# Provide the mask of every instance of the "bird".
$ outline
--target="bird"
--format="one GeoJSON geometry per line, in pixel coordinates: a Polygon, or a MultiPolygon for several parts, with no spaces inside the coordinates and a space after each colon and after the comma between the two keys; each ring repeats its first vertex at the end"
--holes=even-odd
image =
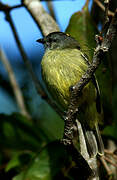
{"type": "MultiPolygon", "coordinates": [[[[70,93],[69,89],[74,85],[79,82],[79,81],[82,76],[86,71],[90,63],[87,56],[83,53],[79,43],[76,39],[72,37],[68,34],[61,32],[53,32],[42,38],[38,39],[36,42],[44,44],[45,52],[42,59],[41,64],[41,70],[42,78],[49,93],[52,99],[63,112],[67,111],[70,101],[70,93]]],[[[103,155],[104,153],[104,147],[98,125],[103,119],[103,113],[100,100],[100,95],[98,83],[96,79],[95,75],[93,75],[91,81],[84,87],[80,96],[78,99],[77,104],[79,111],[78,118],[81,123],[83,130],[87,146],[88,151],[91,157],[98,155],[96,154],[103,155]]]]}

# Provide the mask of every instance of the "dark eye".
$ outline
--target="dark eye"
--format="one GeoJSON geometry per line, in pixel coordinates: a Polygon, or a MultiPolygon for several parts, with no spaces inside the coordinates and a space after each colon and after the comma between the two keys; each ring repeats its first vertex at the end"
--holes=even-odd
{"type": "Polygon", "coordinates": [[[54,41],[53,40],[52,38],[49,38],[49,41],[50,43],[54,41]]]}
{"type": "Polygon", "coordinates": [[[57,42],[57,39],[55,38],[49,38],[49,42],[51,43],[52,42],[57,42]]]}
{"type": "Polygon", "coordinates": [[[53,39],[53,42],[57,42],[57,39],[53,39]]]}

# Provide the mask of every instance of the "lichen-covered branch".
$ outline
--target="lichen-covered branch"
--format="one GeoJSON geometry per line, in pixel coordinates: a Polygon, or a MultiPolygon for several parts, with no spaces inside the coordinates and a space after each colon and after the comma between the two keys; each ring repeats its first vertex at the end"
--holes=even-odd
{"type": "Polygon", "coordinates": [[[29,12],[32,16],[38,26],[41,30],[42,34],[45,36],[52,32],[59,31],[60,31],[60,30],[57,24],[53,18],[45,11],[40,1],[38,0],[22,0],[22,2],[25,6],[29,12]]]}

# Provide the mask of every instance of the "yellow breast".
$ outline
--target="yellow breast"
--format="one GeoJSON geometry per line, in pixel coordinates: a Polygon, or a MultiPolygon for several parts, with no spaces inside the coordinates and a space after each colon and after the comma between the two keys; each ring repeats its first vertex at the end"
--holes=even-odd
{"type": "MultiPolygon", "coordinates": [[[[80,80],[81,76],[85,73],[87,68],[87,64],[83,57],[82,56],[80,50],[74,49],[67,49],[59,50],[55,49],[57,50],[48,50],[46,51],[41,63],[42,69],[42,77],[50,94],[53,98],[62,108],[66,109],[68,105],[70,96],[69,89],[69,87],[75,84],[80,80]]],[[[95,96],[95,91],[93,86],[92,83],[90,83],[84,88],[82,96],[79,100],[78,103],[78,105],[82,104],[86,99],[87,102],[89,98],[94,100],[95,96]]]]}

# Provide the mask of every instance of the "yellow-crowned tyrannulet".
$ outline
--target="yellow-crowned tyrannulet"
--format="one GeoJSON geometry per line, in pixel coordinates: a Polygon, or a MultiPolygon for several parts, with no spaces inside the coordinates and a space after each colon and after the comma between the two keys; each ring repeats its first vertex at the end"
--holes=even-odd
{"type": "MultiPolygon", "coordinates": [[[[42,72],[42,77],[48,90],[48,91],[53,99],[57,104],[63,111],[66,111],[68,107],[70,99],[70,95],[69,88],[77,83],[86,71],[88,67],[89,63],[87,58],[82,52],[78,43],[74,38],[67,34],[60,32],[54,32],[41,39],[36,40],[44,45],[45,49],[45,53],[42,60],[41,64],[42,72]]],[[[87,145],[91,155],[96,155],[98,151],[98,153],[103,154],[104,149],[98,126],[99,121],[102,119],[101,107],[98,97],[99,99],[99,90],[98,85],[94,76],[93,76],[91,81],[86,85],[82,91],[82,93],[78,100],[79,113],[79,117],[78,117],[82,125],[86,139],[87,145]]]]}

